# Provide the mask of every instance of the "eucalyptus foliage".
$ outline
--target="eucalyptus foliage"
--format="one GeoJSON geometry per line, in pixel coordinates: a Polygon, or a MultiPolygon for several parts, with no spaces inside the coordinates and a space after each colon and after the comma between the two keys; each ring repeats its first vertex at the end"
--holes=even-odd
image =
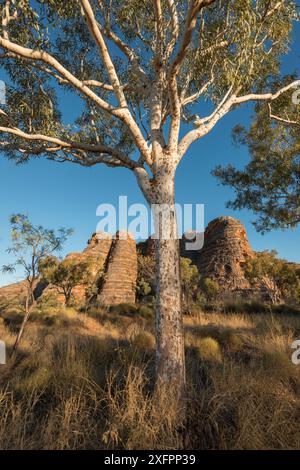
{"type": "Polygon", "coordinates": [[[300,93],[295,90],[278,100],[272,111],[273,116],[284,116],[286,122],[268,119],[270,109],[265,105],[256,105],[255,116],[249,129],[239,126],[234,129],[233,136],[236,144],[247,146],[251,159],[244,169],[238,169],[231,165],[224,168],[220,166],[213,172],[224,185],[229,185],[235,190],[236,198],[228,203],[229,207],[236,209],[248,208],[258,215],[258,219],[254,223],[257,229],[263,232],[275,228],[285,229],[291,227],[295,227],[300,221],[300,99],[300,93]]]}

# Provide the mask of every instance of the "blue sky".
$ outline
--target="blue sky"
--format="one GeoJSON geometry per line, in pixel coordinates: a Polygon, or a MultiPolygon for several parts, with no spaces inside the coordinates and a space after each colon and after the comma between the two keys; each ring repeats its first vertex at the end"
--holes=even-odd
{"type": "MultiPolygon", "coordinates": [[[[9,215],[16,212],[27,213],[33,222],[49,228],[71,227],[75,230],[65,246],[64,253],[82,250],[91,234],[95,231],[99,219],[96,215],[96,207],[103,202],[117,205],[119,195],[128,195],[128,204],[145,202],[133,175],[127,169],[112,169],[101,165],[89,169],[70,164],[58,164],[41,159],[33,161],[26,165],[18,166],[1,156],[0,161],[0,267],[11,260],[6,250],[10,243],[9,215]]],[[[251,223],[255,218],[254,214],[248,211],[233,211],[226,208],[224,203],[234,195],[231,189],[222,187],[210,173],[217,164],[225,165],[231,163],[241,166],[248,161],[247,148],[236,148],[231,142],[231,129],[239,123],[248,125],[252,107],[248,105],[226,116],[211,133],[193,145],[179,166],[176,177],[176,203],[205,203],[205,226],[212,219],[221,215],[230,215],[240,219],[246,228],[249,240],[254,250],[276,249],[281,257],[300,262],[299,242],[300,238],[300,228],[284,231],[275,230],[264,235],[258,234],[251,223]]],[[[299,58],[297,46],[300,42],[300,25],[296,24],[294,35],[294,43],[291,53],[283,61],[283,72],[292,72],[298,68],[299,58]]],[[[76,107],[80,102],[71,95],[61,95],[65,121],[73,120],[76,107]]],[[[0,286],[20,279],[22,274],[18,272],[13,275],[0,274],[0,286]]]]}

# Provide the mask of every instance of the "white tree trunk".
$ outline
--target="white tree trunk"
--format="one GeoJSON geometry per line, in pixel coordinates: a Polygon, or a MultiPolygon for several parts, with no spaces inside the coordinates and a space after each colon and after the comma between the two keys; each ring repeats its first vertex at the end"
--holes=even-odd
{"type": "Polygon", "coordinates": [[[156,240],[156,247],[157,288],[156,301],[156,324],[157,352],[156,362],[157,380],[173,387],[172,392],[179,396],[183,395],[185,383],[185,373],[184,340],[182,314],[181,296],[179,254],[179,247],[178,240],[156,240]]]}
{"type": "Polygon", "coordinates": [[[155,203],[153,214],[156,233],[155,247],[156,255],[156,336],[157,340],[156,361],[157,384],[172,386],[172,394],[180,398],[184,396],[185,380],[185,364],[181,285],[180,272],[180,256],[176,217],[174,202],[174,187],[175,169],[163,168],[155,177],[152,186],[152,204],[155,203]]]}

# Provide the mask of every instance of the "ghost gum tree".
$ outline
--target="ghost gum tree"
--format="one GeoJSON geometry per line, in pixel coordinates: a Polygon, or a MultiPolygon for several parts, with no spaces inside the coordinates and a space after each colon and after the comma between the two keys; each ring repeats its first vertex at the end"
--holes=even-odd
{"type": "MultiPolygon", "coordinates": [[[[185,382],[185,369],[180,284],[179,251],[174,213],[174,179],[177,166],[192,144],[210,132],[223,117],[238,106],[253,101],[271,103],[300,82],[297,78],[275,88],[273,79],[279,76],[280,57],[288,52],[293,21],[297,19],[296,7],[293,1],[275,0],[219,0],[123,0],[69,0],[65,2],[54,0],[2,0],[2,23],[0,41],[2,65],[9,77],[6,106],[2,106],[0,127],[2,151],[10,158],[23,162],[39,156],[58,162],[70,162],[88,167],[99,164],[126,168],[133,173],[148,203],[169,205],[172,237],[156,240],[157,268],[157,380],[167,383],[174,382],[174,393],[182,394],[185,382]],[[85,107],[74,125],[65,125],[62,119],[59,87],[80,96],[85,107]],[[200,105],[207,99],[214,108],[210,115],[204,115],[200,105]]],[[[156,219],[158,231],[162,217],[156,219]]]]}

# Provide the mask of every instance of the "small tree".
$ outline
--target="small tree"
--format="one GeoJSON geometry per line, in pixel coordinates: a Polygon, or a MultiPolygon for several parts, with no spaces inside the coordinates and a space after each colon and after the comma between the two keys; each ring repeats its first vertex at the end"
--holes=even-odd
{"type": "Polygon", "coordinates": [[[70,305],[74,288],[78,286],[88,286],[91,279],[91,266],[89,262],[85,261],[81,261],[74,259],[65,259],[61,261],[54,257],[49,257],[41,261],[39,268],[42,276],[47,282],[56,287],[58,292],[64,295],[66,307],[70,305]]]}
{"type": "Polygon", "coordinates": [[[155,283],[155,260],[153,256],[143,255],[138,250],[137,257],[138,265],[137,288],[137,292],[138,296],[149,295],[151,291],[155,293],[156,288],[155,283]],[[149,290],[150,287],[150,292],[149,290]]]}
{"type": "Polygon", "coordinates": [[[196,266],[192,264],[191,260],[189,258],[181,257],[180,261],[181,277],[181,284],[183,299],[184,304],[188,307],[190,306],[191,302],[196,297],[199,286],[200,275],[196,266]]]}
{"type": "Polygon", "coordinates": [[[7,251],[15,257],[15,262],[11,264],[3,266],[3,272],[14,272],[17,267],[23,269],[26,281],[25,315],[16,340],[13,349],[14,353],[17,349],[20,341],[29,318],[31,309],[35,303],[34,289],[39,278],[39,265],[42,259],[61,249],[68,236],[72,233],[72,230],[67,230],[63,228],[59,229],[57,233],[53,230],[46,229],[40,225],[33,225],[30,221],[27,215],[17,214],[10,217],[12,246],[7,251]]]}
{"type": "Polygon", "coordinates": [[[294,268],[289,265],[286,261],[278,259],[276,251],[256,253],[255,258],[249,258],[245,264],[245,275],[252,285],[257,285],[266,290],[272,303],[281,302],[283,297],[288,297],[291,293],[296,292],[299,287],[299,280],[294,268]]]}

